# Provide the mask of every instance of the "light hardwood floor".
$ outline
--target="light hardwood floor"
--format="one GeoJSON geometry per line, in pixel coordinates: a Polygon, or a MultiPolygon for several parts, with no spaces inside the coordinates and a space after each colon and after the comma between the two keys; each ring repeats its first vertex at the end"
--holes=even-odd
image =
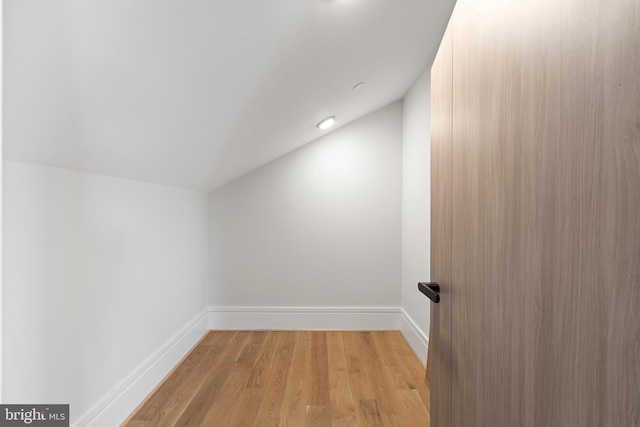
{"type": "Polygon", "coordinates": [[[346,332],[294,331],[288,332],[210,331],[124,423],[124,427],[171,426],[197,427],[302,426],[372,426],[429,427],[429,390],[424,381],[425,370],[398,332],[346,332]]]}

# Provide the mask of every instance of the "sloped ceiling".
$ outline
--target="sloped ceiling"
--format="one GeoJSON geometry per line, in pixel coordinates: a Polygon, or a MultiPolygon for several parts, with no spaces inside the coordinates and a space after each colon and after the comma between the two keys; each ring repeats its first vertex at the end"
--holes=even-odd
{"type": "Polygon", "coordinates": [[[449,0],[4,0],[4,158],[38,164],[207,191],[217,187],[325,134],[314,125],[327,116],[336,115],[338,127],[401,98],[422,70],[431,64],[454,3],[449,0]],[[353,91],[353,86],[362,80],[366,83],[353,91]]]}

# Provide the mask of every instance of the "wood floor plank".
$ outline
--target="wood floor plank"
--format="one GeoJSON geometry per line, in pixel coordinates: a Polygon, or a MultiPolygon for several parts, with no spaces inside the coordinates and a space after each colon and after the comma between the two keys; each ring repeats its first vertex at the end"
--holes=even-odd
{"type": "Polygon", "coordinates": [[[299,427],[305,425],[306,413],[306,381],[308,370],[309,348],[310,333],[305,331],[294,332],[295,340],[295,344],[287,388],[284,398],[284,404],[282,410],[282,416],[280,420],[280,427],[299,427]]]}
{"type": "Polygon", "coordinates": [[[362,353],[360,341],[361,332],[342,332],[348,372],[355,408],[358,425],[369,426],[381,425],[380,415],[371,383],[362,353]]]}
{"type": "Polygon", "coordinates": [[[229,420],[228,427],[244,427],[252,425],[260,406],[263,396],[263,390],[259,388],[253,388],[245,387],[240,396],[236,404],[232,415],[229,420]]]}
{"type": "Polygon", "coordinates": [[[211,402],[214,401],[222,388],[222,386],[226,381],[230,371],[230,361],[225,361],[215,367],[213,372],[209,375],[192,400],[183,412],[174,425],[176,427],[192,427],[200,425],[206,416],[211,402]]]}
{"type": "Polygon", "coordinates": [[[359,415],[362,414],[365,416],[359,416],[359,420],[363,426],[384,426],[377,401],[374,399],[361,399],[359,402],[359,415]]]}
{"type": "Polygon", "coordinates": [[[373,387],[374,394],[376,398],[384,424],[387,426],[400,427],[405,427],[405,423],[402,405],[398,401],[396,393],[395,381],[388,367],[384,363],[379,349],[371,332],[364,332],[360,335],[363,348],[363,353],[367,368],[373,387]]]}
{"type": "MultiPolygon", "coordinates": [[[[377,343],[379,343],[379,348],[388,350],[393,349],[391,359],[391,363],[394,368],[398,367],[408,375],[402,374],[402,381],[405,382],[409,389],[416,389],[428,411],[430,410],[430,391],[424,376],[425,374],[425,368],[408,346],[400,333],[393,331],[389,331],[374,335],[377,343]]],[[[389,351],[384,352],[389,354],[389,351]]]]}
{"type": "Polygon", "coordinates": [[[249,375],[249,370],[241,371],[232,366],[223,387],[225,392],[212,402],[211,402],[206,414],[201,425],[207,426],[228,425],[229,421],[233,415],[236,403],[240,399],[249,375]]]}
{"type": "Polygon", "coordinates": [[[216,356],[209,364],[208,375],[178,419],[173,425],[176,427],[192,427],[200,425],[206,416],[210,406],[211,402],[215,401],[228,377],[233,363],[238,353],[244,342],[236,340],[238,332],[218,332],[219,336],[211,347],[216,356]]]}
{"type": "Polygon", "coordinates": [[[247,383],[247,387],[252,388],[257,388],[262,387],[266,384],[266,380],[278,343],[279,338],[280,340],[281,335],[274,332],[265,332],[266,336],[258,355],[258,356],[247,383]]]}
{"type": "Polygon", "coordinates": [[[235,363],[231,366],[229,376],[224,385],[224,393],[212,403],[204,419],[202,425],[207,426],[222,426],[229,425],[230,419],[233,414],[236,403],[241,396],[247,382],[257,354],[264,339],[255,336],[258,334],[263,337],[265,335],[253,332],[250,332],[246,338],[244,344],[234,360],[235,363]]]}
{"type": "Polygon", "coordinates": [[[343,341],[345,349],[345,354],[347,361],[348,371],[354,400],[365,399],[371,400],[375,399],[372,387],[361,351],[361,345],[359,341],[360,332],[345,332],[343,335],[343,341]]]}
{"type": "Polygon", "coordinates": [[[311,427],[331,427],[330,415],[330,411],[328,405],[308,405],[306,412],[306,426],[311,427]]]}
{"type": "Polygon", "coordinates": [[[271,368],[268,373],[265,394],[257,414],[256,419],[255,426],[270,425],[274,423],[278,426],[284,395],[286,389],[292,360],[295,341],[295,335],[289,332],[278,332],[279,337],[278,346],[274,356],[271,368]]]}
{"type": "Polygon", "coordinates": [[[309,370],[309,380],[307,384],[307,401],[308,405],[319,406],[325,406],[330,404],[330,397],[328,377],[328,362],[327,339],[327,333],[316,331],[310,333],[311,338],[309,342],[310,347],[309,370]]]}
{"type": "Polygon", "coordinates": [[[331,427],[347,427],[357,425],[357,420],[349,376],[347,368],[347,363],[341,332],[329,332],[327,336],[329,381],[331,408],[331,427]]]}
{"type": "Polygon", "coordinates": [[[397,396],[397,400],[402,406],[403,414],[404,416],[402,421],[406,427],[430,427],[430,422],[428,410],[423,403],[418,391],[415,389],[400,389],[395,391],[397,396]]]}
{"type": "Polygon", "coordinates": [[[400,356],[394,347],[394,343],[392,343],[389,335],[393,332],[383,332],[372,336],[379,351],[385,365],[391,373],[397,389],[416,389],[416,382],[411,373],[409,368],[406,363],[402,363],[400,356]]]}
{"type": "Polygon", "coordinates": [[[229,422],[229,426],[245,427],[252,426],[256,418],[258,411],[268,389],[264,387],[276,348],[279,340],[281,336],[272,331],[262,332],[264,339],[259,348],[244,389],[241,393],[229,422]]]}
{"type": "Polygon", "coordinates": [[[189,354],[199,361],[196,363],[191,361],[187,364],[180,364],[173,372],[153,394],[153,399],[148,399],[141,410],[137,411],[132,421],[144,419],[149,420],[151,426],[173,426],[184,410],[194,397],[215,365],[222,359],[235,332],[224,332],[210,331],[195,349],[189,354]],[[183,378],[184,372],[188,372],[188,376],[183,378]]]}
{"type": "Polygon", "coordinates": [[[187,426],[264,427],[293,427],[316,426],[326,427],[367,426],[429,426],[428,389],[424,383],[424,369],[409,348],[399,332],[344,332],[298,331],[286,332],[210,331],[122,426],[127,427],[187,426]]]}

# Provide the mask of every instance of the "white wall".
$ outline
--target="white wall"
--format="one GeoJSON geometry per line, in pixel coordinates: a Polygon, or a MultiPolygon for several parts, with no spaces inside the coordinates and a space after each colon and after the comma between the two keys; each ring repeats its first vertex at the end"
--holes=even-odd
{"type": "Polygon", "coordinates": [[[214,191],[210,197],[210,269],[209,303],[213,306],[258,307],[400,307],[401,190],[402,105],[395,103],[345,126],[214,191]]]}
{"type": "Polygon", "coordinates": [[[417,282],[428,281],[430,269],[430,72],[426,70],[416,82],[405,97],[403,105],[403,147],[402,151],[403,167],[402,194],[402,300],[401,304],[405,320],[402,325],[402,332],[413,349],[423,362],[426,360],[426,344],[429,327],[429,300],[417,291],[417,282]]]}
{"type": "Polygon", "coordinates": [[[160,349],[205,309],[207,278],[207,195],[199,192],[6,161],[4,165],[4,303],[2,309],[4,328],[4,401],[14,403],[71,403],[72,424],[97,406],[160,349]]]}

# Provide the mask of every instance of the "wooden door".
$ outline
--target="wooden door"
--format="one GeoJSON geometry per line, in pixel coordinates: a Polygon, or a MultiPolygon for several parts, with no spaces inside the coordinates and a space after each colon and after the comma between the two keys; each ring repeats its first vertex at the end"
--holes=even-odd
{"type": "Polygon", "coordinates": [[[451,32],[446,31],[431,72],[431,101],[432,105],[431,116],[431,195],[432,205],[439,207],[431,211],[431,269],[430,276],[437,279],[441,287],[441,303],[431,305],[430,338],[429,382],[431,390],[438,390],[437,394],[431,394],[430,411],[431,425],[450,426],[451,410],[451,292],[451,188],[452,118],[451,114],[452,98],[452,79],[451,32]]]}
{"type": "MultiPolygon", "coordinates": [[[[438,88],[442,74],[451,73],[451,104],[433,95],[433,113],[451,110],[451,171],[444,172],[434,158],[432,216],[451,214],[449,243],[437,238],[444,231],[432,230],[432,280],[442,282],[442,304],[434,311],[432,327],[439,333],[433,340],[432,397],[433,426],[640,426],[640,180],[640,2],[632,0],[502,1],[459,0],[446,37],[432,69],[432,93],[445,93],[449,88],[438,88]],[[450,194],[451,200],[442,202],[441,192],[450,194]],[[448,410],[451,420],[440,415],[448,410]],[[437,259],[449,253],[450,260],[437,259]]],[[[441,138],[434,126],[432,157],[442,159],[441,138]]]]}

